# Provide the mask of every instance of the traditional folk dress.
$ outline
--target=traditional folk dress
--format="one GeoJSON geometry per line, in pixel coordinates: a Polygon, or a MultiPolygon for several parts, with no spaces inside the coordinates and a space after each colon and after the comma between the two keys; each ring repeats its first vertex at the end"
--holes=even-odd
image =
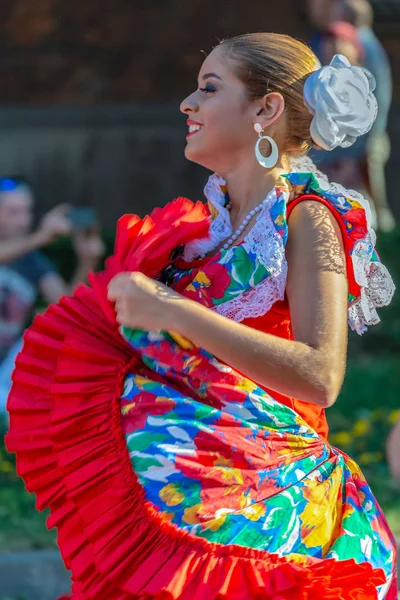
{"type": "Polygon", "coordinates": [[[24,348],[18,357],[9,401],[10,427],[6,445],[17,454],[18,473],[37,498],[37,509],[51,508],[47,526],[58,528],[58,542],[65,564],[72,574],[72,598],[79,600],[236,600],[265,599],[286,600],[397,599],[395,542],[385,519],[360,469],[348,456],[328,443],[326,418],[322,408],[266,389],[174,332],[133,330],[117,325],[112,305],[107,301],[107,284],[120,271],[141,271],[227,318],[287,339],[293,339],[288,303],[285,294],[287,267],[285,252],[290,212],[299,202],[312,199],[328,207],[339,223],[345,245],[349,293],[348,324],[359,333],[379,320],[375,309],[389,303],[395,286],[375,251],[375,233],[370,229],[368,207],[363,198],[308,172],[292,172],[280,178],[243,241],[206,259],[197,256],[213,251],[231,232],[225,181],[213,174],[206,187],[207,204],[179,198],[143,219],[128,214],[119,221],[114,255],[103,273],[91,275],[90,286],[79,286],[74,296],[50,307],[26,332],[24,348]]]}

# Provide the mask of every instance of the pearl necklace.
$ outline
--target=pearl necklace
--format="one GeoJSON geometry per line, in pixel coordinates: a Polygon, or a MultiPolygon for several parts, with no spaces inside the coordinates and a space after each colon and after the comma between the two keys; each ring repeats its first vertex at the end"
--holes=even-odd
{"type": "MultiPolygon", "coordinates": [[[[261,211],[264,205],[267,201],[268,197],[263,200],[260,204],[250,211],[235,232],[227,241],[221,248],[227,251],[231,246],[237,239],[243,231],[247,226],[251,220],[257,213],[261,211]]],[[[230,203],[225,206],[230,211],[231,205],[230,203]]],[[[201,254],[199,258],[204,258],[207,254],[201,254]]]]}

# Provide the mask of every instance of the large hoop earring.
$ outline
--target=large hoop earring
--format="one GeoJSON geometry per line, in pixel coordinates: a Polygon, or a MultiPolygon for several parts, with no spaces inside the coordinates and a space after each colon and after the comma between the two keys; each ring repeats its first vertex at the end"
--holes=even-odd
{"type": "Polygon", "coordinates": [[[257,160],[262,167],[269,169],[273,168],[277,163],[279,159],[279,152],[278,147],[274,139],[269,136],[263,136],[262,132],[263,132],[262,126],[257,122],[254,126],[254,130],[258,133],[259,137],[256,143],[255,148],[255,155],[257,160]],[[271,147],[271,154],[267,157],[263,156],[260,150],[260,142],[265,139],[270,143],[271,147]]]}

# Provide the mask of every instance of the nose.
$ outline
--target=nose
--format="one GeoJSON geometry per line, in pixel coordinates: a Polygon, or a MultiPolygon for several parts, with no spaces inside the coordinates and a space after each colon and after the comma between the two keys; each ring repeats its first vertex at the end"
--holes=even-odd
{"type": "Polygon", "coordinates": [[[180,106],[180,111],[184,114],[188,115],[198,111],[198,103],[196,102],[195,93],[192,93],[183,100],[180,106]]]}

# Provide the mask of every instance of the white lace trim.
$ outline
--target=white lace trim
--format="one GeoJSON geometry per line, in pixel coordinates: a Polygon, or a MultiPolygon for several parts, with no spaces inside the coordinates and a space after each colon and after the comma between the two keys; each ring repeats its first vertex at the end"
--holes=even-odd
{"type": "Polygon", "coordinates": [[[375,308],[386,306],[391,302],[395,289],[393,281],[387,269],[382,263],[370,261],[369,256],[372,256],[373,246],[368,240],[368,236],[364,240],[360,240],[356,245],[353,252],[353,263],[356,282],[361,286],[361,296],[349,308],[348,314],[350,327],[361,335],[367,330],[368,326],[377,324],[381,321],[375,308]]]}
{"type": "Polygon", "coordinates": [[[276,200],[276,191],[273,190],[259,215],[254,225],[245,238],[243,246],[247,252],[255,254],[258,260],[270,274],[262,282],[232,299],[214,308],[216,312],[238,322],[251,318],[262,316],[269,311],[273,304],[279,300],[283,300],[286,286],[288,269],[284,245],[282,239],[276,230],[270,212],[271,208],[276,200]]]}
{"type": "MultiPolygon", "coordinates": [[[[366,213],[368,232],[367,236],[355,245],[352,256],[355,279],[361,289],[361,296],[348,308],[348,321],[350,328],[360,334],[364,333],[368,326],[378,323],[379,319],[376,309],[389,304],[393,296],[395,288],[392,278],[384,265],[371,261],[376,241],[376,235],[371,226],[371,212],[369,204],[363,195],[354,190],[349,190],[339,184],[329,181],[327,176],[319,170],[308,155],[291,159],[290,172],[312,173],[325,193],[355,199],[361,204],[366,213]]],[[[274,303],[284,298],[287,276],[287,264],[283,242],[275,228],[269,211],[276,200],[276,190],[271,191],[267,203],[258,216],[256,223],[245,237],[243,244],[247,251],[255,253],[259,261],[271,275],[258,285],[240,294],[235,298],[214,308],[216,312],[239,322],[245,319],[262,316],[271,308],[274,303]]],[[[221,188],[226,183],[222,177],[214,173],[209,179],[204,191],[207,198],[216,212],[216,216],[211,223],[208,237],[185,245],[184,260],[190,261],[215,249],[232,234],[229,211],[223,206],[225,198],[221,188]]]]}
{"type": "Polygon", "coordinates": [[[189,262],[202,255],[204,255],[214,250],[232,234],[232,229],[229,212],[224,206],[225,197],[220,187],[226,184],[224,179],[216,173],[209,177],[209,178],[204,190],[205,195],[217,214],[211,222],[208,234],[206,238],[187,243],[184,250],[183,260],[189,262]]]}
{"type": "MultiPolygon", "coordinates": [[[[276,301],[283,299],[286,285],[287,273],[287,265],[283,241],[276,230],[269,211],[276,201],[276,192],[274,188],[268,195],[263,208],[258,215],[254,225],[244,239],[243,246],[247,252],[255,254],[258,262],[271,274],[264,281],[213,309],[217,312],[238,322],[251,317],[256,317],[264,315],[276,301]]],[[[224,207],[225,197],[221,188],[226,184],[223,178],[214,173],[209,179],[204,191],[207,198],[217,214],[210,226],[209,238],[186,245],[184,256],[184,260],[189,260],[201,254],[212,251],[231,235],[232,231],[229,211],[224,207]]]]}
{"type": "Polygon", "coordinates": [[[281,271],[277,277],[269,277],[253,288],[239,295],[235,298],[217,306],[213,310],[221,315],[237,322],[240,322],[246,319],[259,317],[265,315],[277,301],[283,300],[285,292],[287,275],[287,263],[285,259],[282,265],[281,271]]]}
{"type": "Polygon", "coordinates": [[[371,225],[371,211],[369,203],[362,194],[354,190],[350,190],[335,182],[329,182],[327,176],[320,171],[309,156],[304,156],[291,161],[291,172],[308,172],[314,174],[319,184],[324,191],[340,196],[352,198],[361,204],[365,211],[366,215],[368,232],[365,238],[356,242],[352,255],[352,260],[355,279],[361,290],[360,298],[350,305],[348,311],[348,323],[351,329],[362,335],[370,326],[381,322],[375,308],[386,306],[391,302],[395,289],[395,285],[386,267],[380,263],[371,261],[376,243],[376,235],[371,225]]]}
{"type": "Polygon", "coordinates": [[[281,271],[283,263],[286,261],[284,244],[281,237],[278,233],[273,222],[270,211],[277,199],[275,188],[269,195],[268,199],[260,212],[254,225],[244,239],[243,245],[247,252],[255,254],[259,262],[268,270],[272,277],[277,277],[281,271]]]}

